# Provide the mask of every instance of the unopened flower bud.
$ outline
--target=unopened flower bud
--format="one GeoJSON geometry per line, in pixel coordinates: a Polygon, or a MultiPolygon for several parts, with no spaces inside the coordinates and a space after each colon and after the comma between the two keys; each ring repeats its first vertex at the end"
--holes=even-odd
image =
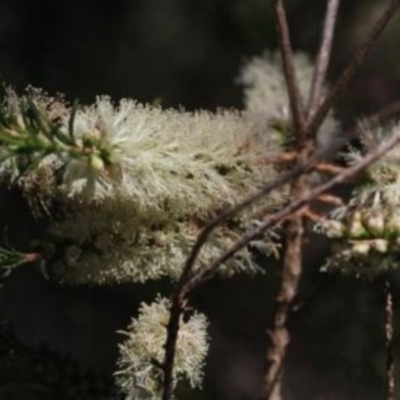
{"type": "Polygon", "coordinates": [[[22,130],[26,130],[26,126],[23,118],[21,114],[18,114],[16,118],[16,121],[18,125],[22,130]]]}
{"type": "Polygon", "coordinates": [[[338,221],[334,220],[331,220],[326,222],[326,235],[330,238],[339,238],[343,237],[344,232],[345,228],[344,224],[338,221]]]}
{"type": "Polygon", "coordinates": [[[382,212],[377,210],[372,212],[365,215],[363,219],[364,224],[368,231],[374,235],[380,235],[384,232],[385,226],[384,216],[382,212]]]}
{"type": "Polygon", "coordinates": [[[361,256],[369,253],[371,246],[369,242],[370,241],[358,241],[354,243],[352,247],[352,251],[353,255],[361,256]]]}
{"type": "Polygon", "coordinates": [[[91,154],[89,157],[89,164],[92,169],[97,172],[99,172],[103,171],[105,167],[104,162],[101,157],[95,154],[91,154]]]}
{"type": "Polygon", "coordinates": [[[384,239],[376,239],[372,241],[371,245],[373,249],[380,253],[387,253],[388,249],[388,241],[384,239]]]}
{"type": "Polygon", "coordinates": [[[361,213],[357,211],[351,216],[351,218],[349,226],[349,233],[350,237],[357,238],[361,237],[365,235],[366,231],[362,223],[361,213]]]}
{"type": "Polygon", "coordinates": [[[44,146],[42,147],[48,146],[49,142],[48,136],[47,138],[42,132],[41,132],[37,134],[35,138],[39,146],[44,146]]]}

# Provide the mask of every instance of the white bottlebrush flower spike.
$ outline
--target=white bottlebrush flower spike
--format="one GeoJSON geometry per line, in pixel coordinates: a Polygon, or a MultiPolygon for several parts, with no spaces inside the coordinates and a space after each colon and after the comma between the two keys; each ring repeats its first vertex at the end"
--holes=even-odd
{"type": "MultiPolygon", "coordinates": [[[[238,81],[241,84],[245,87],[244,94],[245,105],[246,109],[259,114],[263,114],[270,118],[282,118],[288,120],[290,113],[288,96],[281,64],[281,59],[279,54],[266,53],[262,56],[257,56],[250,60],[244,67],[238,81]]],[[[298,53],[295,58],[295,63],[299,86],[301,93],[305,94],[309,92],[313,74],[313,66],[307,56],[298,53]]]]}
{"type": "MultiPolygon", "coordinates": [[[[159,297],[156,302],[149,304],[142,304],[137,318],[133,319],[126,332],[121,332],[127,337],[119,346],[120,354],[116,376],[117,382],[128,398],[137,400],[153,398],[157,398],[161,388],[163,373],[160,367],[164,360],[165,354],[164,347],[167,335],[166,328],[169,318],[169,301],[159,297]]],[[[174,373],[175,384],[184,379],[194,388],[201,385],[203,375],[202,371],[208,348],[207,323],[204,315],[196,312],[187,320],[181,320],[176,349],[174,373]]]]}
{"type": "MultiPolygon", "coordinates": [[[[104,146],[110,149],[112,164],[98,182],[98,188],[92,195],[92,200],[101,200],[103,196],[127,196],[141,212],[161,206],[168,201],[167,208],[176,208],[183,212],[188,210],[197,214],[209,209],[210,205],[237,201],[237,184],[245,185],[239,189],[252,188],[266,171],[256,167],[256,163],[272,154],[277,145],[272,139],[269,143],[270,149],[257,146],[262,133],[256,129],[255,124],[239,113],[231,112],[223,112],[212,114],[205,112],[191,113],[141,105],[131,100],[124,100],[115,108],[109,98],[103,97],[98,99],[95,105],[78,111],[75,116],[74,131],[77,138],[89,137],[104,142],[104,146]]],[[[75,168],[71,164],[64,175],[68,184],[66,189],[72,196],[84,189],[86,181],[91,180],[91,176],[86,176],[85,168],[75,168]]]]}
{"type": "MultiPolygon", "coordinates": [[[[265,53],[264,55],[255,57],[246,63],[237,82],[244,86],[244,104],[247,111],[253,119],[259,119],[281,134],[285,140],[290,140],[292,136],[291,132],[290,109],[289,101],[283,71],[281,65],[281,56],[277,53],[265,53]]],[[[309,93],[313,76],[314,66],[306,55],[300,53],[295,55],[294,60],[298,84],[301,93],[306,99],[309,93]]],[[[318,134],[318,140],[321,147],[325,148],[329,146],[333,140],[337,139],[338,124],[330,115],[324,122],[318,134]]]]}
{"type": "MultiPolygon", "coordinates": [[[[276,173],[268,159],[279,152],[281,139],[274,134],[269,138],[260,122],[245,112],[221,111],[213,114],[205,111],[188,112],[141,105],[131,100],[123,100],[114,107],[108,97],[100,97],[94,105],[76,110],[71,124],[71,110],[59,116],[65,136],[71,131],[76,145],[75,152],[80,152],[86,157],[76,156],[67,149],[61,159],[53,155],[43,158],[37,167],[17,181],[32,205],[51,211],[53,203],[57,208],[57,216],[53,215],[46,236],[46,246],[56,245],[56,258],[50,257],[50,274],[65,282],[101,284],[130,281],[142,282],[167,275],[174,278],[179,275],[184,259],[200,230],[211,217],[226,207],[234,204],[275,177],[276,173]],[[71,258],[71,247],[77,256],[71,258]]],[[[281,192],[275,192],[238,218],[227,228],[221,229],[204,249],[200,263],[206,263],[222,251],[253,222],[252,213],[262,206],[280,204],[285,195],[281,192]]],[[[245,249],[228,263],[230,267],[254,270],[250,262],[250,254],[245,249]]],[[[3,180],[9,182],[11,161],[2,170],[3,180]]]]}

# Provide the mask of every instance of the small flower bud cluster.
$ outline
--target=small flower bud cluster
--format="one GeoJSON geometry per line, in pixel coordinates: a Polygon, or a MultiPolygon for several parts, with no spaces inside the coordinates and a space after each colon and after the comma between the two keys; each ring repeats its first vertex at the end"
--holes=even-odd
{"type": "Polygon", "coordinates": [[[365,267],[369,275],[376,273],[384,269],[388,269],[388,260],[394,253],[400,253],[400,213],[397,212],[390,208],[378,207],[364,207],[364,208],[353,210],[340,220],[327,220],[320,224],[319,230],[322,231],[329,237],[337,240],[335,247],[335,252],[327,263],[334,267],[338,267],[342,269],[353,270],[358,274],[365,267]]]}
{"type": "MultiPolygon", "coordinates": [[[[365,184],[356,188],[350,201],[348,208],[334,210],[332,214],[333,218],[322,223],[317,228],[327,236],[335,239],[334,250],[325,267],[337,269],[347,273],[353,273],[358,276],[366,276],[372,278],[384,271],[396,267],[400,252],[400,171],[399,167],[400,159],[400,148],[396,146],[368,168],[365,184]]],[[[399,123],[383,127],[379,127],[372,130],[364,123],[362,127],[363,134],[362,139],[365,151],[371,151],[392,134],[396,134],[400,127],[399,123]]],[[[362,156],[359,150],[350,149],[347,157],[350,163],[358,162],[362,156]]]]}

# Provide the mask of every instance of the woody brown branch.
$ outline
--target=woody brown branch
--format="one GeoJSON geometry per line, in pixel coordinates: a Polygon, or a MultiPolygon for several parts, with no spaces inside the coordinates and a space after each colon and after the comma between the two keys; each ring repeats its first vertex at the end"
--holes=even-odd
{"type": "Polygon", "coordinates": [[[325,82],[326,75],[330,60],[334,33],[340,1],[341,0],[328,0],[321,43],[318,54],[315,67],[311,86],[307,111],[307,119],[313,116],[318,107],[321,97],[323,86],[325,82]]]}
{"type": "MultiPolygon", "coordinates": [[[[294,213],[286,223],[285,232],[285,247],[283,259],[283,268],[280,287],[276,300],[273,327],[268,333],[270,339],[270,343],[267,353],[267,360],[268,366],[265,381],[266,389],[265,387],[266,399],[277,400],[281,399],[281,379],[286,352],[287,347],[290,341],[290,336],[287,326],[287,322],[291,305],[296,295],[302,269],[302,252],[304,232],[304,226],[303,213],[294,213]]],[[[291,196],[296,199],[301,198],[308,183],[307,175],[294,182],[291,189],[291,196]]]]}
{"type": "Polygon", "coordinates": [[[289,99],[294,128],[300,137],[304,136],[306,126],[305,125],[305,117],[303,101],[298,84],[293,59],[293,53],[291,44],[290,35],[285,9],[283,4],[283,0],[273,0],[273,7],[276,23],[283,68],[289,99]]]}
{"type": "Polygon", "coordinates": [[[306,130],[306,135],[312,137],[319,129],[340,94],[347,88],[349,84],[369,53],[372,49],[388,24],[392,19],[400,5],[400,0],[390,0],[389,4],[369,33],[366,40],[355,53],[347,67],[345,68],[336,81],[332,89],[320,105],[311,119],[306,130]]]}
{"type": "Polygon", "coordinates": [[[174,388],[174,379],[173,375],[175,360],[176,345],[178,338],[180,320],[184,311],[184,300],[178,291],[171,299],[170,318],[167,327],[167,338],[165,346],[166,348],[165,359],[163,365],[164,376],[162,400],[168,400],[172,399],[174,388]]]}
{"type": "MultiPolygon", "coordinates": [[[[285,246],[283,258],[283,269],[280,286],[276,300],[273,326],[269,333],[270,343],[267,353],[267,368],[265,380],[265,399],[277,400],[281,399],[281,378],[287,346],[290,340],[286,324],[290,307],[296,294],[302,267],[302,250],[304,231],[304,221],[302,213],[293,213],[285,223],[284,233],[285,237],[285,246]]],[[[303,107],[303,103],[297,80],[295,71],[289,31],[287,24],[285,8],[282,0],[276,0],[274,4],[274,11],[279,39],[283,68],[291,110],[291,115],[294,122],[294,146],[293,150],[296,155],[295,165],[300,166],[306,164],[306,160],[315,152],[315,138],[309,139],[305,136],[306,122],[306,114],[303,107]]],[[[291,182],[290,189],[290,198],[301,199],[310,187],[310,181],[309,174],[303,174],[291,182]]]]}

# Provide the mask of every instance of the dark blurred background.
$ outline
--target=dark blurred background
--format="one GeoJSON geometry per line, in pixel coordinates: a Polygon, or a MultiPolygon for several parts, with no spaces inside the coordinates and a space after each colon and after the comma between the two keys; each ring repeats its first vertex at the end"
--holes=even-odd
{"type": "MultiPolygon", "coordinates": [[[[241,91],[233,82],[244,59],[267,49],[276,49],[277,40],[268,0],[128,0],[100,1],[0,0],[0,72],[4,80],[20,87],[30,84],[52,92],[64,92],[69,99],[78,98],[83,101],[92,101],[96,94],[110,94],[113,98],[132,97],[148,103],[160,98],[166,106],[183,105],[188,108],[241,107],[241,91]]],[[[362,110],[375,108],[396,95],[398,87],[398,51],[400,36],[398,21],[391,25],[350,92],[345,108],[362,110]]],[[[334,54],[330,77],[334,77],[382,10],[386,0],[343,1],[334,49],[334,54]]],[[[325,4],[322,0],[287,0],[286,4],[295,50],[307,52],[312,57],[318,45],[325,4]]]]}
{"type": "MultiPolygon", "coordinates": [[[[69,100],[78,99],[83,103],[93,101],[96,95],[106,94],[117,100],[123,97],[132,97],[142,102],[158,102],[167,107],[183,106],[189,109],[227,107],[241,108],[242,102],[241,90],[234,81],[244,60],[267,49],[276,50],[277,38],[268,0],[120,0],[108,1],[0,0],[0,79],[20,89],[32,84],[50,93],[63,92],[69,100]]],[[[382,314],[383,300],[380,283],[367,283],[317,272],[329,248],[315,236],[309,238],[305,276],[302,283],[297,310],[292,317],[293,341],[290,348],[284,383],[286,400],[372,400],[384,397],[384,366],[382,314]]],[[[21,341],[28,346],[46,345],[54,351],[75,359],[87,368],[109,374],[115,363],[118,335],[114,332],[125,327],[141,299],[151,300],[154,290],[168,292],[168,286],[163,283],[146,288],[128,285],[118,288],[68,288],[46,281],[37,271],[23,268],[10,277],[0,292],[0,319],[9,321],[21,341]]],[[[280,265],[264,260],[267,274],[253,278],[239,277],[226,281],[212,281],[197,293],[194,300],[198,308],[210,315],[211,350],[206,370],[205,390],[201,393],[180,395],[182,399],[251,400],[258,399],[266,353],[267,335],[280,265]]],[[[400,18],[393,22],[337,107],[338,118],[346,125],[399,97],[400,89],[400,18]]],[[[382,11],[387,0],[354,0],[342,2],[329,75],[330,81],[335,78],[382,11]]],[[[308,54],[313,58],[319,43],[325,5],[323,0],[286,0],[294,49],[308,54]]],[[[22,247],[29,238],[31,221],[24,203],[16,193],[2,194],[0,223],[3,228],[14,227],[14,241],[22,247]]],[[[14,399],[43,398],[25,396],[14,399]]]]}

